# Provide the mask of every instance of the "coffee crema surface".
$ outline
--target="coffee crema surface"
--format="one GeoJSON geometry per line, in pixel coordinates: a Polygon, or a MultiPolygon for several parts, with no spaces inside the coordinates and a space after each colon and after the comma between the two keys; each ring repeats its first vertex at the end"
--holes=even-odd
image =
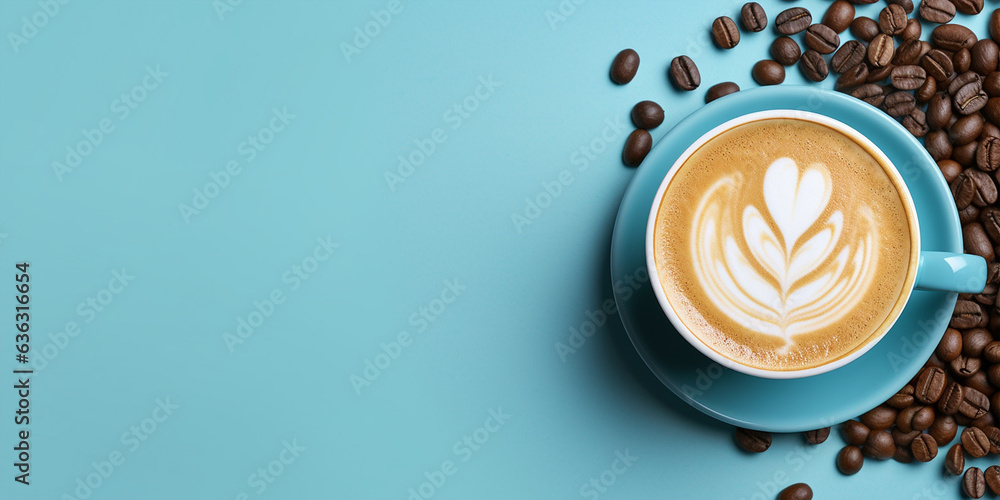
{"type": "Polygon", "coordinates": [[[771,371],[801,370],[816,367],[847,356],[884,334],[904,307],[917,270],[915,218],[886,167],[862,145],[837,130],[815,122],[786,118],[771,118],[738,125],[710,139],[681,164],[667,186],[655,220],[653,254],[664,293],[680,321],[707,346],[727,358],[744,365],[771,371]]]}

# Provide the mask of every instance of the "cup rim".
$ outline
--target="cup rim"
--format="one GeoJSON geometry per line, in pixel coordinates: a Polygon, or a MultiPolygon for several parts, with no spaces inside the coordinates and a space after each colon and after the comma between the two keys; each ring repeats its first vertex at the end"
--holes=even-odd
{"type": "Polygon", "coordinates": [[[915,205],[908,187],[895,165],[882,150],[869,139],[849,125],[838,120],[815,112],[791,109],[772,109],[745,114],[722,123],[703,134],[687,148],[672,164],[656,192],[647,222],[645,249],[646,265],[654,293],[661,308],[677,331],[694,347],[712,360],[729,369],[757,377],[775,379],[790,379],[803,378],[826,373],[846,365],[865,354],[884,338],[901,315],[915,288],[917,270],[921,246],[919,227],[915,205]],[[870,337],[864,345],[847,355],[821,365],[797,370],[768,370],[743,364],[728,358],[710,347],[693,334],[677,315],[665,294],[655,262],[654,245],[654,236],[657,217],[666,190],[679,168],[691,155],[705,144],[727,130],[746,123],[777,118],[797,119],[823,125],[842,133],[863,146],[883,167],[900,194],[907,214],[911,235],[911,245],[910,266],[900,299],[894,306],[890,317],[883,322],[884,328],[878,336],[870,337]]]}

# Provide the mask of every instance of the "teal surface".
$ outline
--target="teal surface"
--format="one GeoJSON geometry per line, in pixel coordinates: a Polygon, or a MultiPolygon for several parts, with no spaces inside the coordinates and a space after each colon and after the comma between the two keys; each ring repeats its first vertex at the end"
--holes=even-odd
{"type": "MultiPolygon", "coordinates": [[[[959,498],[958,480],[941,475],[941,464],[868,463],[856,477],[841,477],[832,465],[841,438],[812,448],[797,435],[777,436],[769,452],[752,457],[735,450],[729,426],[706,417],[654,382],[628,348],[611,289],[639,290],[640,276],[609,284],[610,237],[619,205],[634,172],[619,159],[634,102],[652,98],[665,106],[668,121],[653,132],[655,140],[702,104],[707,85],[729,78],[750,89],[752,62],[766,56],[773,32],[746,34],[734,51],[718,51],[706,36],[713,17],[737,14],[742,2],[460,1],[99,1],[3,0],[0,7],[0,311],[7,316],[0,333],[0,499],[142,499],[595,498],[763,499],[791,482],[809,481],[820,498],[959,498]],[[14,482],[19,425],[15,423],[15,262],[31,262],[30,486],[14,482]],[[697,92],[679,93],[668,85],[664,68],[682,52],[698,61],[705,84],[697,92]],[[638,76],[629,86],[614,86],[607,77],[610,60],[627,46],[643,57],[638,76]]],[[[866,399],[886,381],[871,380],[843,389],[866,399]]],[[[770,19],[791,2],[764,0],[770,19]]],[[[828,2],[798,1],[819,16],[828,2]]],[[[787,83],[804,82],[792,68],[787,83]]],[[[984,34],[985,17],[972,22],[984,34]]]]}

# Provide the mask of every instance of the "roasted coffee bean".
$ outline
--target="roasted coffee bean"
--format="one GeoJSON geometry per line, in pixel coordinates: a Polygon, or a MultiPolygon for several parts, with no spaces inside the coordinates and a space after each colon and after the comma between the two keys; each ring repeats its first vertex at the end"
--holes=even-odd
{"type": "MultiPolygon", "coordinates": [[[[963,170],[960,164],[950,159],[948,160],[944,160],[937,162],[938,166],[944,177],[949,184],[954,181],[963,170]]],[[[943,361],[950,361],[950,357],[949,359],[943,361]]],[[[959,353],[955,353],[956,357],[959,353]]]]}
{"type": "Polygon", "coordinates": [[[740,42],[740,33],[738,28],[733,20],[725,15],[714,19],[712,26],[712,33],[714,41],[720,48],[727,49],[734,48],[740,42]]]}
{"type": "MultiPolygon", "coordinates": [[[[953,148],[951,144],[948,140],[947,133],[941,130],[937,130],[928,133],[925,137],[925,148],[935,161],[940,161],[948,158],[952,155],[953,148]]],[[[928,123],[931,124],[931,115],[928,113],[928,123]]],[[[971,193],[969,201],[971,202],[971,193]]]]}
{"type": "Polygon", "coordinates": [[[969,15],[979,14],[983,10],[984,4],[984,0],[950,0],[955,6],[958,12],[969,15]]]}
{"type": "Polygon", "coordinates": [[[782,490],[777,496],[777,500],[813,500],[813,492],[810,486],[805,483],[797,483],[789,486],[782,490]]]}
{"type": "Polygon", "coordinates": [[[790,66],[796,63],[801,56],[801,50],[798,44],[791,38],[786,36],[782,36],[775,39],[771,46],[770,51],[773,59],[784,66],[790,66]]]}
{"type": "Polygon", "coordinates": [[[1000,363],[1000,341],[990,341],[983,350],[982,355],[985,360],[991,363],[1000,363]]]}
{"type": "Polygon", "coordinates": [[[989,96],[994,97],[1000,96],[1000,71],[992,71],[983,78],[983,90],[986,91],[989,96]]]}
{"type": "MultiPolygon", "coordinates": [[[[948,369],[948,364],[944,363],[938,358],[936,354],[932,354],[925,363],[925,367],[935,367],[944,370],[948,369]]],[[[910,382],[914,384],[918,376],[914,376],[910,382]]]]}
{"type": "Polygon", "coordinates": [[[918,431],[923,431],[929,429],[934,423],[936,416],[933,406],[926,406],[919,409],[913,416],[910,423],[913,430],[918,431]]]}
{"type": "Polygon", "coordinates": [[[932,436],[939,446],[944,446],[951,442],[956,437],[957,431],[957,425],[954,419],[951,415],[939,415],[928,430],[928,434],[932,436]]]}
{"type": "Polygon", "coordinates": [[[887,94],[883,107],[887,114],[894,117],[901,117],[910,113],[916,107],[915,98],[912,93],[904,91],[898,91],[887,94]]]}
{"type": "Polygon", "coordinates": [[[981,140],[977,152],[976,163],[979,168],[986,172],[992,172],[996,170],[1000,167],[1000,138],[993,136],[988,136],[981,140]]]}
{"type": "Polygon", "coordinates": [[[866,440],[863,451],[866,456],[879,460],[885,460],[891,458],[895,452],[895,444],[890,432],[886,430],[873,430],[866,440]]]}
{"type": "Polygon", "coordinates": [[[631,112],[631,119],[637,128],[649,130],[658,126],[664,121],[664,112],[661,106],[654,102],[646,100],[638,103],[634,106],[631,112]]]}
{"type": "Polygon", "coordinates": [[[986,106],[982,109],[982,113],[985,118],[995,125],[1000,124],[1000,97],[991,97],[987,102],[986,106]]]}
{"type": "Polygon", "coordinates": [[[948,0],[921,0],[918,10],[919,16],[928,22],[937,23],[948,23],[953,19],[956,13],[956,7],[948,0]]]}
{"type": "Polygon", "coordinates": [[[965,464],[964,451],[961,444],[955,444],[947,451],[945,462],[945,467],[946,471],[953,475],[958,476],[962,475],[965,468],[965,464]]]}
{"type": "Polygon", "coordinates": [[[961,434],[961,440],[964,451],[974,458],[980,458],[989,453],[990,445],[989,439],[983,431],[976,427],[966,427],[961,434]]]}
{"type": "MultiPolygon", "coordinates": [[[[912,421],[916,413],[924,407],[918,406],[910,406],[899,411],[895,423],[895,429],[904,434],[911,433],[915,430],[912,425],[912,421]]],[[[898,445],[900,442],[896,441],[898,445]]]]}
{"type": "Polygon", "coordinates": [[[957,330],[949,327],[945,332],[935,351],[939,359],[945,362],[949,362],[959,356],[963,351],[963,335],[957,330]]]}
{"type": "MultiPolygon", "coordinates": [[[[993,246],[982,225],[977,222],[974,223],[968,224],[963,227],[963,235],[965,251],[972,254],[978,255],[991,262],[995,257],[993,246]]],[[[994,202],[996,197],[995,185],[993,188],[994,202]]],[[[970,169],[968,173],[979,172],[970,169]]],[[[992,180],[987,176],[987,178],[992,184],[992,180]]],[[[980,172],[983,176],[987,175],[980,172]]]]}
{"type": "Polygon", "coordinates": [[[948,83],[947,90],[950,95],[953,96],[967,84],[978,84],[981,89],[981,78],[977,73],[970,71],[957,75],[952,81],[948,83]]]}
{"type": "Polygon", "coordinates": [[[902,431],[898,427],[891,430],[891,434],[898,450],[900,448],[908,448],[913,441],[917,436],[921,435],[921,431],[914,430],[907,432],[902,431]]]}
{"type": "Polygon", "coordinates": [[[741,21],[743,26],[747,31],[754,32],[759,32],[764,30],[767,25],[767,16],[762,6],[756,2],[748,2],[741,8],[741,21]]]}
{"type": "Polygon", "coordinates": [[[922,33],[922,29],[919,20],[915,19],[908,19],[903,31],[899,36],[903,41],[910,41],[919,40],[922,33]]]}
{"type": "Polygon", "coordinates": [[[967,27],[957,24],[943,24],[933,29],[931,35],[931,43],[935,48],[950,52],[956,52],[962,49],[971,47],[977,40],[976,35],[967,27]]]}
{"type": "MultiPolygon", "coordinates": [[[[867,412],[859,417],[860,421],[873,431],[887,429],[895,422],[898,413],[896,409],[886,405],[880,405],[867,412]]],[[[919,391],[919,385],[915,387],[915,397],[920,400],[916,391],[919,391]]],[[[943,381],[944,372],[939,370],[943,381]]]]}
{"type": "Polygon", "coordinates": [[[752,75],[755,81],[761,85],[776,85],[782,83],[785,77],[784,67],[780,64],[772,60],[761,60],[754,65],[752,71],[752,75]]]}
{"type": "Polygon", "coordinates": [[[837,33],[831,28],[823,24],[813,24],[807,28],[804,38],[806,46],[815,51],[821,54],[831,54],[840,46],[840,39],[837,33]]]}
{"type": "MultiPolygon", "coordinates": [[[[993,385],[996,385],[995,382],[1000,381],[1000,365],[992,365],[988,370],[988,378],[993,385]]],[[[992,410],[995,418],[1000,411],[1000,390],[991,397],[991,406],[992,410]]]]}
{"type": "Polygon", "coordinates": [[[982,134],[981,132],[980,141],[984,140],[988,137],[993,137],[1000,138],[1000,129],[988,121],[984,123],[984,128],[982,134]]]}
{"type": "Polygon", "coordinates": [[[902,33],[906,26],[907,20],[907,16],[905,11],[901,6],[890,4],[880,12],[878,19],[880,30],[883,34],[894,36],[902,33]]]}
{"type": "Polygon", "coordinates": [[[867,83],[879,83],[884,81],[889,78],[894,65],[890,63],[880,68],[873,67],[869,66],[867,83]]]}
{"type": "Polygon", "coordinates": [[[894,52],[893,64],[896,66],[903,66],[917,64],[924,53],[923,50],[924,47],[920,40],[911,40],[902,43],[894,52]]]}
{"type": "Polygon", "coordinates": [[[952,58],[954,71],[957,73],[962,73],[970,70],[971,64],[971,52],[967,47],[955,52],[952,58]]]}
{"type": "Polygon", "coordinates": [[[898,410],[904,409],[913,405],[915,400],[913,396],[914,390],[913,386],[908,384],[886,401],[886,404],[898,410]]]}
{"type": "MultiPolygon", "coordinates": [[[[993,241],[1000,241],[1000,209],[993,207],[986,207],[981,213],[979,217],[984,229],[993,241]]],[[[998,349],[997,357],[1000,359],[1000,349],[998,349]]],[[[996,361],[989,360],[992,362],[996,362],[1000,363],[1000,360],[996,361]]]]}
{"type": "Polygon", "coordinates": [[[837,0],[832,3],[825,13],[822,19],[822,23],[832,29],[837,33],[842,33],[849,28],[855,16],[855,8],[850,2],[843,0],[837,0]]]}
{"type": "Polygon", "coordinates": [[[982,130],[984,121],[980,114],[972,114],[974,115],[964,116],[956,120],[949,130],[949,138],[955,146],[959,146],[964,145],[976,140],[979,136],[982,130]]]}
{"type": "Polygon", "coordinates": [[[710,87],[707,92],[705,99],[706,103],[711,102],[723,96],[738,92],[740,89],[736,83],[732,82],[723,82],[710,87]]]}
{"type": "MultiPolygon", "coordinates": [[[[964,389],[964,399],[959,408],[959,413],[971,419],[976,419],[981,417],[990,410],[990,399],[981,392],[970,387],[966,386],[964,389]]],[[[980,364],[978,358],[965,358],[971,361],[974,361],[976,365],[980,364]]],[[[956,359],[964,359],[963,355],[956,359]]]]}
{"type": "Polygon", "coordinates": [[[850,26],[851,33],[856,38],[869,43],[880,31],[878,24],[875,20],[867,17],[859,17],[853,20],[850,26]]]}
{"type": "Polygon", "coordinates": [[[852,475],[861,470],[864,462],[864,457],[860,447],[854,445],[850,445],[843,448],[838,454],[836,462],[837,467],[840,472],[846,475],[852,475]]]}
{"type": "Polygon", "coordinates": [[[976,42],[970,50],[971,60],[970,69],[983,76],[985,76],[996,70],[1000,56],[1000,46],[995,42],[989,39],[983,39],[976,42]]]}
{"type": "Polygon", "coordinates": [[[817,82],[824,80],[829,74],[827,63],[821,54],[814,49],[810,49],[803,53],[799,64],[802,74],[808,79],[812,81],[817,82]]]}
{"type": "Polygon", "coordinates": [[[779,13],[775,19],[775,26],[777,31],[783,35],[790,35],[802,32],[812,24],[812,17],[810,13],[807,9],[799,7],[794,7],[779,13]]]}
{"type": "Polygon", "coordinates": [[[968,329],[977,327],[981,323],[983,312],[979,304],[968,300],[958,300],[950,324],[951,328],[962,329],[968,329]]]}
{"type": "MultiPolygon", "coordinates": [[[[938,130],[946,126],[950,121],[953,115],[950,97],[945,94],[938,94],[931,98],[927,105],[926,114],[929,128],[932,130],[938,130]]],[[[949,150],[947,155],[943,158],[937,158],[936,161],[947,158],[950,154],[950,143],[949,150]]]]}
{"type": "Polygon", "coordinates": [[[971,498],[977,499],[982,498],[985,494],[986,486],[983,472],[978,467],[971,467],[965,471],[962,482],[962,488],[965,494],[971,498]]]}
{"type": "Polygon", "coordinates": [[[670,67],[670,75],[676,86],[683,90],[690,91],[695,89],[700,85],[701,81],[700,73],[696,65],[692,59],[686,55],[682,55],[674,58],[671,62],[670,67]]]}
{"type": "MultiPolygon", "coordinates": [[[[993,284],[986,284],[982,292],[973,296],[973,299],[984,306],[992,306],[996,303],[997,292],[1000,291],[1000,286],[993,284]]],[[[979,212],[976,212],[975,217],[967,222],[962,222],[965,224],[970,222],[979,216],[979,212]]],[[[1000,325],[996,327],[992,325],[989,327],[995,329],[1000,329],[1000,325]]],[[[988,392],[977,387],[980,391],[985,393],[988,392]]],[[[991,390],[987,395],[992,394],[992,387],[991,390]]],[[[994,321],[992,317],[989,320],[994,321]]]]}
{"type": "Polygon", "coordinates": [[[963,335],[963,354],[974,357],[978,357],[982,356],[987,345],[993,342],[992,335],[985,329],[979,328],[966,331],[963,335]]]}
{"type": "Polygon", "coordinates": [[[937,406],[940,412],[946,415],[953,415],[957,413],[965,399],[965,386],[953,381],[948,383],[941,397],[938,401],[937,406]]]}
{"type": "Polygon", "coordinates": [[[978,148],[978,141],[973,141],[969,143],[961,146],[955,146],[952,155],[952,159],[954,160],[964,167],[970,167],[974,165],[976,152],[978,148]]]}
{"type": "Polygon", "coordinates": [[[745,450],[754,453],[760,453],[767,450],[771,446],[772,438],[770,433],[763,431],[741,428],[737,428],[735,432],[735,441],[745,450]]]}
{"type": "Polygon", "coordinates": [[[880,107],[884,101],[885,97],[885,90],[882,86],[875,84],[866,84],[858,87],[851,92],[852,96],[864,101],[873,106],[880,107]]]}
{"type": "MultiPolygon", "coordinates": [[[[867,64],[861,63],[847,70],[837,79],[836,86],[837,89],[846,89],[863,85],[865,84],[869,76],[869,72],[867,64]]],[[[884,103],[885,95],[883,90],[883,95],[879,98],[880,106],[884,103]]]]}
{"type": "MultiPolygon", "coordinates": [[[[932,404],[938,401],[944,390],[947,379],[943,369],[932,367],[926,367],[920,373],[914,386],[914,396],[917,401],[924,404],[932,404]]],[[[883,407],[878,407],[868,412],[871,413],[883,407]]],[[[882,419],[877,419],[880,424],[882,419]]],[[[872,428],[877,428],[870,425],[868,426],[872,428]]]]}
{"type": "Polygon", "coordinates": [[[989,31],[991,38],[994,41],[1000,43],[1000,9],[997,9],[992,12],[989,23],[989,31]]]}
{"type": "Polygon", "coordinates": [[[637,129],[630,134],[626,140],[622,155],[622,160],[625,165],[635,167],[639,166],[649,152],[652,146],[652,138],[648,131],[641,129],[637,129]]]}
{"type": "Polygon", "coordinates": [[[639,57],[636,51],[632,49],[625,49],[616,55],[611,65],[610,76],[614,82],[623,85],[629,83],[634,77],[637,71],[639,64],[639,57]]]}
{"type": "MultiPolygon", "coordinates": [[[[904,12],[908,14],[912,13],[914,9],[914,5],[912,0],[886,0],[886,3],[891,5],[895,4],[901,6],[904,10],[904,12]]],[[[873,1],[868,3],[874,3],[873,1]]]]}
{"type": "MultiPolygon", "coordinates": [[[[970,377],[979,371],[981,367],[981,363],[979,359],[961,355],[948,364],[952,374],[956,377],[964,379],[970,377]]],[[[965,415],[971,418],[979,418],[978,410],[974,408],[967,408],[963,405],[968,402],[970,397],[969,393],[973,389],[965,385],[965,399],[959,407],[959,412],[964,414],[963,409],[971,413],[965,415]]]]}
{"type": "Polygon", "coordinates": [[[868,435],[870,432],[870,428],[864,424],[856,420],[849,420],[842,425],[842,433],[845,441],[849,444],[859,446],[863,445],[866,440],[868,435]]]}
{"type": "Polygon", "coordinates": [[[900,463],[910,463],[914,461],[913,455],[908,446],[904,446],[896,445],[895,452],[892,458],[900,463]]]}
{"type": "Polygon", "coordinates": [[[984,479],[989,490],[995,495],[1000,495],[1000,466],[993,465],[984,470],[984,479]]]}
{"type": "Polygon", "coordinates": [[[953,100],[955,110],[961,114],[967,115],[982,110],[986,105],[989,99],[987,95],[981,88],[981,84],[977,82],[972,82],[964,86],[955,93],[953,100]]]}
{"type": "Polygon", "coordinates": [[[891,84],[898,89],[903,90],[914,90],[918,88],[923,84],[927,77],[926,72],[922,67],[915,65],[907,65],[903,66],[898,66],[894,67],[890,75],[891,84]]]}
{"type": "MultiPolygon", "coordinates": [[[[989,399],[996,391],[989,382],[986,370],[982,368],[964,381],[966,387],[976,390],[983,393],[989,399]]],[[[984,416],[980,417],[973,422],[973,425],[982,427],[982,425],[994,425],[994,419],[991,413],[987,412],[984,416]]]]}
{"type": "Polygon", "coordinates": [[[934,49],[925,54],[921,60],[921,65],[927,72],[928,76],[936,79],[940,83],[947,82],[953,73],[953,62],[950,56],[946,53],[940,50],[934,49]]]}
{"type": "Polygon", "coordinates": [[[934,96],[937,91],[937,87],[936,80],[932,78],[926,78],[920,88],[915,93],[916,100],[918,104],[922,104],[926,103],[934,96]]]}
{"type": "Polygon", "coordinates": [[[880,33],[869,43],[867,55],[869,63],[875,67],[883,67],[889,64],[892,60],[894,53],[894,42],[891,36],[880,33]]]}
{"type": "Polygon", "coordinates": [[[913,457],[920,462],[928,462],[932,460],[937,456],[938,450],[937,444],[933,437],[928,434],[919,434],[913,441],[910,447],[913,457]]]}
{"type": "MultiPolygon", "coordinates": [[[[1000,428],[990,425],[976,425],[982,430],[989,440],[990,444],[990,454],[996,454],[1000,453],[1000,428]]],[[[988,412],[984,418],[988,417],[992,418],[988,412]]]]}
{"type": "MultiPolygon", "coordinates": [[[[995,419],[991,413],[987,412],[981,417],[971,421],[969,425],[983,429],[989,437],[989,428],[994,427],[996,422],[995,419]]],[[[973,380],[976,378],[975,376],[968,380],[973,380]]],[[[982,372],[978,372],[977,376],[983,373],[982,372]]]]}
{"type": "MultiPolygon", "coordinates": [[[[925,113],[920,109],[915,107],[902,119],[902,125],[915,137],[923,137],[927,134],[929,130],[926,119],[925,113]]],[[[928,81],[934,81],[933,79],[928,81]]]]}
{"type": "Polygon", "coordinates": [[[826,441],[829,436],[831,430],[830,427],[825,427],[823,428],[805,432],[806,440],[811,444],[820,444],[826,441]]]}

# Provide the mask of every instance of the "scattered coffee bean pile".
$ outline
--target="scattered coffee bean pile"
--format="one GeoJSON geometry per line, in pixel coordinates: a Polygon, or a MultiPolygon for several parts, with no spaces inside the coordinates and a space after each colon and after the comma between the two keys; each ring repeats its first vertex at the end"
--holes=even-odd
{"type": "MultiPolygon", "coordinates": [[[[988,283],[981,294],[960,296],[946,333],[921,372],[883,404],[840,426],[847,445],[837,455],[836,466],[845,476],[860,472],[866,459],[930,462],[944,449],[944,471],[962,477],[961,488],[970,498],[980,498],[988,491],[1000,496],[1000,466],[965,468],[965,458],[1000,454],[1000,301],[1000,208],[997,184],[1000,179],[1000,43],[1000,8],[989,14],[989,38],[980,39],[969,27],[951,23],[957,13],[976,15],[983,12],[984,0],[921,0],[915,10],[913,0],[887,0],[877,19],[856,16],[854,4],[875,4],[878,0],[835,0],[816,24],[807,8],[791,7],[777,14],[772,25],[777,34],[770,48],[771,58],[754,63],[751,76],[760,85],[782,84],[786,67],[797,66],[805,78],[818,83],[836,73],[835,88],[876,107],[899,120],[905,129],[923,142],[951,188],[962,224],[965,251],[984,257],[989,263],[988,283]],[[920,20],[936,25],[924,40],[920,20]],[[848,29],[854,40],[840,40],[848,29]]],[[[632,117],[637,129],[626,141],[622,158],[628,166],[639,166],[652,146],[649,130],[663,122],[663,108],[647,100],[633,108],[632,117]]],[[[692,58],[681,54],[670,62],[668,74],[674,86],[691,92],[701,85],[700,73],[692,58]]],[[[732,18],[723,16],[711,22],[711,35],[718,48],[732,50],[740,43],[740,29],[732,18]]],[[[632,80],[640,64],[636,52],[628,48],[615,58],[610,77],[620,85],[632,80]]],[[[757,2],[748,2],[741,9],[739,23],[747,34],[766,30],[769,16],[757,2]]],[[[734,440],[748,452],[762,453],[772,445],[769,432],[737,428],[734,440]]],[[[741,90],[733,81],[711,85],[704,96],[707,103],[741,90]]],[[[812,499],[812,489],[800,482],[780,492],[778,499],[812,499]]],[[[828,439],[830,427],[805,433],[806,440],[815,446],[828,439]]]]}

